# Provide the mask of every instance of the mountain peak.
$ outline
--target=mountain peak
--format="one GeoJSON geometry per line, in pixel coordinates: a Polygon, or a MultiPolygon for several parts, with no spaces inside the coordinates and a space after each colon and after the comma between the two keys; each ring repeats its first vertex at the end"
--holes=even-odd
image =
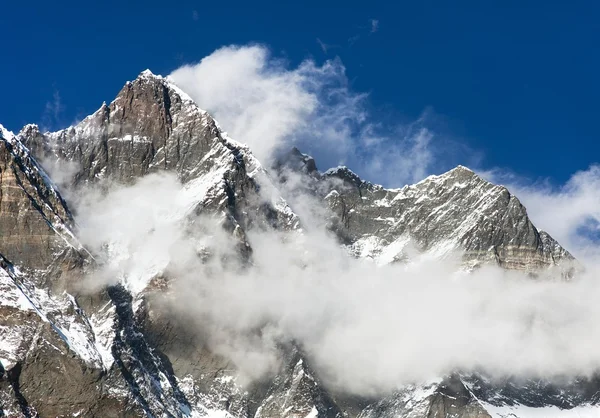
{"type": "Polygon", "coordinates": [[[474,174],[475,172],[469,168],[465,166],[461,165],[456,165],[458,166],[453,169],[449,171],[453,171],[460,172],[472,173],[474,174]]]}
{"type": "Polygon", "coordinates": [[[0,124],[0,137],[1,137],[7,140],[13,138],[14,136],[14,134],[3,126],[3,125],[0,124]]]}
{"type": "Polygon", "coordinates": [[[165,88],[168,92],[168,94],[175,94],[184,102],[188,104],[192,104],[196,107],[198,107],[194,100],[189,95],[176,85],[170,77],[165,77],[155,74],[147,68],[146,70],[142,71],[134,81],[129,81],[126,83],[122,92],[127,88],[145,86],[153,86],[157,88],[165,88]]]}
{"type": "Polygon", "coordinates": [[[23,127],[19,133],[18,136],[27,135],[36,135],[41,133],[41,132],[38,125],[36,124],[28,124],[24,126],[23,127]]]}
{"type": "Polygon", "coordinates": [[[476,173],[472,170],[462,165],[459,165],[454,168],[444,173],[437,177],[457,177],[466,178],[476,176],[476,173]]]}
{"type": "Polygon", "coordinates": [[[462,165],[459,165],[454,168],[441,174],[437,175],[431,175],[420,181],[413,186],[424,185],[445,184],[449,182],[455,182],[462,183],[477,180],[485,181],[472,170],[462,165]]]}
{"type": "Polygon", "coordinates": [[[323,177],[335,177],[340,179],[351,183],[358,187],[365,185],[369,186],[372,184],[363,180],[359,176],[346,166],[340,165],[340,166],[329,169],[323,173],[323,177]]]}
{"type": "Polygon", "coordinates": [[[138,74],[138,76],[132,81],[127,81],[126,86],[130,86],[135,84],[140,85],[138,84],[155,83],[160,83],[162,84],[166,79],[160,75],[155,75],[151,70],[147,69],[138,74]]]}
{"type": "Polygon", "coordinates": [[[315,161],[310,155],[302,153],[295,145],[290,151],[285,152],[278,156],[277,160],[274,165],[275,169],[279,170],[283,168],[291,169],[294,171],[302,172],[311,175],[319,175],[315,161]]]}
{"type": "Polygon", "coordinates": [[[159,75],[155,75],[151,70],[147,69],[146,69],[140,73],[137,78],[139,79],[142,78],[157,78],[162,79],[163,77],[159,75]]]}

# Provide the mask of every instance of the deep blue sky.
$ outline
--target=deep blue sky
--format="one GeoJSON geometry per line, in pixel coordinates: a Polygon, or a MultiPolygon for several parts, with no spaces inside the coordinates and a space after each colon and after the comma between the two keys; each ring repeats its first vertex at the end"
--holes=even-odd
{"type": "Polygon", "coordinates": [[[38,1],[4,3],[0,11],[0,24],[3,34],[0,74],[3,86],[0,104],[0,123],[17,132],[27,122],[44,123],[46,105],[58,91],[62,108],[58,123],[51,118],[45,122],[56,129],[96,110],[103,100],[111,101],[127,79],[133,79],[145,67],[164,75],[184,63],[196,62],[222,45],[262,42],[294,63],[311,56],[320,62],[339,54],[356,91],[369,91],[374,107],[391,109],[405,118],[415,118],[429,106],[445,120],[447,131],[483,153],[482,167],[506,167],[531,178],[546,177],[561,183],[573,173],[599,160],[600,132],[598,121],[600,114],[600,3],[596,1],[396,1],[227,1],[150,1],[54,2],[38,1]],[[325,55],[317,43],[317,38],[328,44],[341,45],[325,55]],[[369,19],[379,20],[379,31],[369,36],[369,19]],[[361,37],[350,46],[348,39],[357,35],[361,37]]]}

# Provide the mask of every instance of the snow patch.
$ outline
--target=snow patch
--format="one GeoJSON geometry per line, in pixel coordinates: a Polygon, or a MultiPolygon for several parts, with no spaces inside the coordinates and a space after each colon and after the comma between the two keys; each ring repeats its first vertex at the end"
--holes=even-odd
{"type": "Polygon", "coordinates": [[[555,406],[549,406],[537,408],[522,405],[508,406],[496,406],[481,402],[481,404],[493,418],[576,418],[596,418],[600,417],[600,407],[591,405],[587,406],[578,406],[572,409],[561,409],[555,406]]]}

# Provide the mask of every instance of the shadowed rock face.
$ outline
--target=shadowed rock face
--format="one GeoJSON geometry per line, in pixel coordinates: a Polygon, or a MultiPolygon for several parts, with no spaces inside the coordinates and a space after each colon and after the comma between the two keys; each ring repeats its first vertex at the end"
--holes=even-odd
{"type": "Polygon", "coordinates": [[[331,396],[315,378],[313,373],[300,353],[293,349],[286,354],[286,362],[287,366],[279,375],[275,377],[267,393],[267,398],[256,411],[255,418],[274,417],[285,417],[301,418],[315,416],[330,418],[342,418],[344,415],[341,409],[336,403],[331,396]]]}
{"type": "MultiPolygon", "coordinates": [[[[526,382],[489,383],[482,377],[453,375],[429,384],[408,387],[383,398],[357,398],[325,386],[305,354],[293,344],[280,347],[282,366],[276,375],[242,388],[236,381],[238,372],[232,361],[211,351],[204,335],[190,324],[190,317],[163,308],[171,285],[178,277],[158,276],[139,294],[117,283],[89,293],[79,288],[83,277],[94,272],[96,262],[77,241],[70,210],[40,165],[67,164],[73,176],[65,185],[71,192],[90,184],[132,183],[144,175],[163,171],[175,172],[183,186],[199,196],[188,214],[215,216],[234,238],[237,256],[248,262],[253,254],[246,232],[257,229],[273,229],[286,233],[297,233],[301,222],[281,196],[279,187],[245,146],[227,137],[212,118],[167,79],[145,72],[122,88],[115,100],[74,126],[55,133],[41,133],[35,125],[28,125],[15,137],[2,130],[0,141],[0,255],[0,339],[0,416],[15,416],[156,417],[221,416],[269,418],[288,417],[490,417],[484,403],[495,399],[503,405],[515,403],[537,406],[558,405],[556,394],[567,387],[572,389],[571,402],[562,407],[598,402],[594,397],[597,381],[589,380],[557,387],[526,382]]],[[[491,184],[464,167],[394,191],[364,181],[346,167],[319,173],[313,158],[294,149],[274,168],[286,182],[285,172],[301,173],[303,191],[315,196],[330,213],[329,227],[354,256],[371,257],[381,264],[409,259],[412,251],[428,251],[443,257],[455,250],[462,250],[465,263],[472,266],[490,262],[508,268],[535,271],[568,265],[572,258],[551,236],[533,227],[522,204],[503,187],[491,184]]]]}

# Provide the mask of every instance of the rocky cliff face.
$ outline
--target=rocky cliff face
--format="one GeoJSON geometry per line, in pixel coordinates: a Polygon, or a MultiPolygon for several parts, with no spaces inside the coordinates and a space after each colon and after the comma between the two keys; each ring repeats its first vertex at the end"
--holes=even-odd
{"type": "Polygon", "coordinates": [[[442,257],[460,249],[465,264],[471,267],[490,262],[505,267],[535,272],[556,267],[567,272],[573,257],[552,238],[532,225],[522,204],[504,188],[491,184],[463,166],[402,189],[390,190],[365,182],[345,167],[319,173],[314,160],[295,149],[274,168],[279,178],[273,179],[247,147],[229,138],[212,118],[168,80],[146,71],[123,87],[117,98],[74,126],[55,133],[41,133],[35,125],[27,125],[16,137],[2,128],[0,142],[0,402],[0,416],[173,417],[401,417],[473,417],[506,416],[520,408],[573,408],[596,403],[593,380],[567,386],[573,390],[572,402],[560,404],[553,392],[564,389],[521,383],[491,384],[482,377],[454,375],[425,384],[406,387],[382,399],[358,398],[331,390],[322,382],[301,347],[290,344],[277,348],[283,365],[276,375],[242,386],[233,360],[213,352],[202,334],[187,326],[188,317],[162,308],[177,275],[167,270],[145,272],[135,287],[117,277],[98,290],[81,289],[81,283],[103,263],[81,245],[67,204],[42,166],[65,163],[73,172],[65,186],[74,191],[94,183],[103,188],[115,183],[130,184],[151,173],[166,171],[176,173],[188,198],[180,215],[182,222],[192,222],[197,215],[213,216],[231,238],[242,266],[252,261],[251,230],[275,230],[283,234],[301,234],[301,221],[281,195],[287,175],[301,173],[303,190],[322,203],[328,214],[328,227],[353,256],[371,258],[378,263],[403,262],[415,251],[442,257]]]}

